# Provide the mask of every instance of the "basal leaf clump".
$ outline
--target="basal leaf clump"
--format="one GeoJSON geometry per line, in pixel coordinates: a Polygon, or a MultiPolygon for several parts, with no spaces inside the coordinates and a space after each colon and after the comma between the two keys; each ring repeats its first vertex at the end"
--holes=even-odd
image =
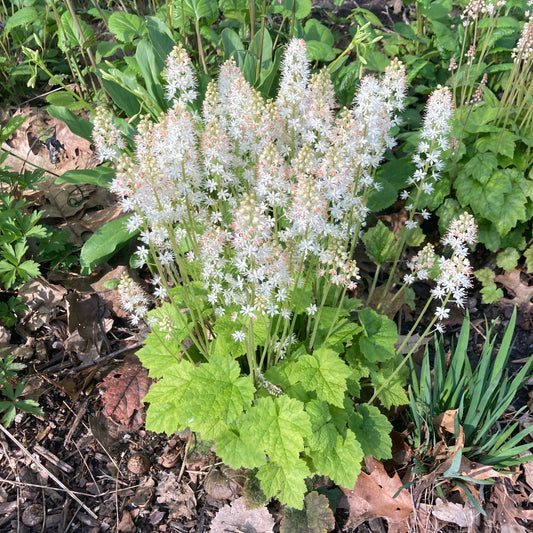
{"type": "MultiPolygon", "coordinates": [[[[285,51],[277,99],[265,100],[247,81],[231,59],[222,66],[218,80],[209,84],[200,115],[192,107],[196,94],[191,65],[182,47],[170,54],[164,76],[172,106],[155,124],[146,118],[139,123],[134,156],[119,153],[120,137],[112,123],[100,117],[95,127],[99,154],[116,154],[117,173],[111,189],[120,196],[124,210],[133,212],[127,222],[129,230],[139,232],[142,243],[135,256],[139,267],[146,264],[153,273],[153,294],[161,304],[151,311],[147,294],[126,275],[119,284],[125,307],[131,311],[133,324],[145,319],[152,330],[138,356],[156,381],[148,394],[147,429],[170,434],[188,427],[203,439],[214,442],[218,454],[230,467],[255,469],[265,496],[302,510],[307,479],[320,474],[345,487],[354,487],[364,456],[391,457],[390,423],[377,407],[364,403],[371,393],[387,407],[406,403],[405,378],[395,346],[398,339],[394,323],[354,299],[360,274],[353,255],[368,214],[366,203],[371,190],[380,187],[373,177],[387,150],[396,144],[389,131],[397,124],[396,112],[402,110],[406,90],[404,66],[394,61],[381,78],[363,77],[352,107],[336,114],[333,88],[327,69],[312,75],[303,40],[292,40],[285,51]]],[[[447,117],[428,126],[419,155],[419,188],[412,202],[412,223],[423,180],[436,178],[432,170],[447,142],[447,117]]],[[[437,296],[448,302],[453,285],[437,296]]],[[[448,101],[443,88],[433,101],[448,101]]]]}

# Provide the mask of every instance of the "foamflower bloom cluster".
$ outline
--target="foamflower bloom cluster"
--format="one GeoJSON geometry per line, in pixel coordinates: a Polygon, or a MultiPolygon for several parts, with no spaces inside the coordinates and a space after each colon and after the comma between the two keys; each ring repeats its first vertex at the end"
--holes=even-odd
{"type": "MultiPolygon", "coordinates": [[[[119,196],[124,210],[132,213],[126,225],[130,231],[140,231],[141,245],[136,255],[139,265],[150,260],[160,268],[157,286],[161,294],[172,298],[172,289],[185,278],[200,282],[215,317],[227,316],[234,321],[279,320],[282,325],[295,313],[294,291],[322,276],[327,284],[354,291],[360,272],[351,256],[368,212],[362,198],[379,185],[373,177],[386,152],[396,144],[389,131],[398,123],[397,114],[403,109],[407,78],[402,63],[392,62],[381,78],[367,77],[362,80],[352,106],[335,115],[334,89],[327,69],[311,75],[304,40],[293,39],[284,54],[278,97],[266,101],[246,80],[232,59],[222,65],[218,79],[209,84],[200,116],[189,108],[195,93],[196,82],[185,51],[178,47],[170,54],[164,74],[172,107],[155,123],[143,118],[139,124],[134,157],[109,153],[118,168],[111,189],[119,196]]],[[[243,331],[236,323],[234,340],[244,342],[243,331]]],[[[291,342],[282,335],[276,340],[283,349],[291,342]]],[[[317,313],[316,303],[306,305],[310,317],[317,313]]],[[[126,300],[131,308],[135,299],[126,300]]],[[[124,290],[131,288],[126,280],[124,290]]]]}
{"type": "Polygon", "coordinates": [[[406,205],[406,210],[411,211],[409,220],[405,222],[408,228],[415,228],[418,224],[414,218],[415,214],[419,214],[426,220],[430,214],[424,210],[416,213],[416,200],[422,194],[431,194],[434,189],[434,183],[440,179],[440,172],[444,166],[443,153],[450,148],[450,138],[451,122],[453,111],[453,101],[451,91],[446,87],[438,87],[430,96],[426,105],[422,128],[420,135],[421,139],[417,151],[412,157],[416,167],[414,174],[408,180],[409,185],[414,186],[412,191],[402,191],[401,198],[408,201],[406,205]]]}
{"type": "Polygon", "coordinates": [[[434,277],[435,285],[431,292],[432,297],[442,301],[441,305],[436,308],[435,315],[438,320],[437,329],[442,332],[443,328],[441,321],[446,319],[451,311],[445,305],[451,301],[460,307],[464,307],[468,289],[471,285],[472,268],[467,257],[469,247],[477,243],[477,227],[473,216],[465,212],[457,218],[452,220],[446,233],[442,239],[442,244],[449,247],[452,252],[452,257],[438,256],[433,246],[429,243],[407,264],[412,272],[404,277],[404,282],[409,284],[417,280],[425,280],[434,277]]]}

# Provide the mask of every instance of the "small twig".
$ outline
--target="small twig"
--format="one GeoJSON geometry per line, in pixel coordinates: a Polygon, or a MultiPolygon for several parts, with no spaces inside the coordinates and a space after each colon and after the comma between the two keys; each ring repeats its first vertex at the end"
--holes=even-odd
{"type": "Polygon", "coordinates": [[[134,344],[113,352],[94,361],[83,364],[70,370],[69,373],[77,373],[81,371],[91,367],[105,362],[127,351],[133,350],[142,346],[142,343],[138,342],[134,344]]]}
{"type": "Polygon", "coordinates": [[[6,483],[13,486],[18,487],[32,487],[47,490],[59,492],[67,492],[88,498],[92,498],[95,499],[104,497],[112,494],[116,494],[116,492],[121,492],[128,491],[135,488],[144,486],[140,484],[124,487],[117,490],[116,489],[110,490],[96,494],[92,494],[84,492],[74,491],[69,491],[59,487],[52,487],[35,484],[28,483],[20,481],[15,481],[3,478],[0,478],[0,483],[6,483]]]}
{"type": "Polygon", "coordinates": [[[1,423],[0,425],[0,430],[32,461],[37,467],[43,471],[56,483],[68,493],[70,497],[76,501],[90,516],[96,520],[98,519],[98,516],[89,508],[67,487],[51,472],[43,465],[35,459],[32,455],[1,423]]]}
{"type": "MultiPolygon", "coordinates": [[[[81,406],[77,413],[76,413],[74,421],[71,426],[69,430],[65,439],[64,443],[65,449],[70,443],[70,441],[74,432],[80,424],[82,418],[86,412],[89,399],[89,398],[82,402],[81,406]]],[[[64,402],[65,406],[66,404],[69,409],[71,408],[64,402]]]]}
{"type": "Polygon", "coordinates": [[[54,454],[45,448],[39,445],[34,445],[33,449],[37,453],[59,469],[68,474],[74,473],[74,468],[60,459],[54,454]]]}

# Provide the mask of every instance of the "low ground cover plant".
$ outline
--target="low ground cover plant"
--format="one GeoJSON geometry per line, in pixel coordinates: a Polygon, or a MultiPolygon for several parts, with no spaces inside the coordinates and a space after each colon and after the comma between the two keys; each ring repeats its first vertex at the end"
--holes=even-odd
{"type": "Polygon", "coordinates": [[[432,304],[438,304],[424,334],[441,327],[452,302],[464,305],[471,269],[466,255],[477,234],[473,218],[466,214],[453,221],[443,242],[452,252],[440,257],[430,243],[410,262],[411,271],[401,283],[397,268],[404,243],[422,240],[417,218],[428,213],[417,208],[421,197],[431,192],[450,142],[451,94],[445,87],[434,91],[428,102],[414,163],[416,169],[403,196],[410,204],[410,216],[397,237],[383,225],[364,231],[369,210],[366,206],[371,190],[381,187],[375,176],[386,151],[396,144],[391,135],[406,92],[404,66],[394,61],[381,78],[365,77],[351,106],[335,116],[333,88],[327,68],[312,75],[304,40],[291,40],[283,59],[279,91],[276,100],[266,100],[254,90],[231,59],[224,64],[217,80],[209,83],[200,118],[190,106],[196,97],[195,76],[185,49],[177,46],[167,59],[165,91],[174,104],[156,123],[147,118],[139,123],[134,157],[127,153],[125,142],[110,115],[99,109],[92,130],[100,158],[114,161],[118,169],[111,188],[120,196],[130,232],[139,232],[142,243],[136,254],[136,264],[152,270],[153,297],[126,275],[118,285],[134,325],[144,319],[152,330],[138,356],[157,381],[148,394],[147,428],[169,434],[188,427],[208,441],[213,441],[218,455],[231,467],[253,469],[267,498],[277,498],[287,506],[302,509],[307,479],[323,474],[342,486],[353,486],[366,456],[384,459],[391,456],[390,423],[380,409],[407,404],[405,363],[419,342],[403,358],[395,346],[398,339],[396,324],[355,297],[360,273],[353,254],[362,234],[369,255],[378,264],[393,263],[380,305],[386,309],[385,296],[418,279],[435,278],[435,287],[411,334],[432,304]],[[152,297],[160,304],[150,311],[152,297]]]}

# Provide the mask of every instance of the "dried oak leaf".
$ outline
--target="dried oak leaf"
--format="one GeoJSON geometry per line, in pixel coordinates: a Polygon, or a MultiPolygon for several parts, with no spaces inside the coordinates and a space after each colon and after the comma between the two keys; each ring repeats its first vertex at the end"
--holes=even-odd
{"type": "Polygon", "coordinates": [[[229,505],[222,507],[211,522],[210,533],[273,533],[275,522],[266,507],[262,507],[250,510],[247,509],[243,498],[242,497],[235,500],[229,505]]]}
{"type": "Polygon", "coordinates": [[[533,310],[533,305],[532,301],[533,297],[533,286],[530,286],[525,282],[521,280],[521,272],[518,268],[510,272],[506,271],[502,274],[495,276],[494,280],[502,285],[515,297],[512,299],[501,298],[501,302],[514,304],[523,310],[528,311],[533,310]]]}
{"type": "Polygon", "coordinates": [[[349,517],[346,527],[354,529],[365,521],[383,517],[388,522],[389,530],[401,533],[408,531],[408,519],[413,510],[413,502],[411,494],[405,489],[401,489],[402,483],[397,473],[391,479],[382,464],[371,457],[365,460],[369,474],[361,473],[353,490],[342,489],[349,506],[349,517]]]}
{"type": "Polygon", "coordinates": [[[335,527],[335,521],[333,513],[329,506],[329,502],[326,496],[322,495],[315,491],[306,495],[303,510],[299,510],[290,508],[286,508],[280,531],[282,533],[326,533],[335,527]]]}
{"type": "Polygon", "coordinates": [[[102,391],[103,415],[122,425],[129,425],[141,423],[138,415],[143,405],[142,400],[148,392],[151,382],[147,370],[137,363],[128,363],[112,372],[105,377],[100,387],[102,391]]]}
{"type": "Polygon", "coordinates": [[[156,490],[156,499],[158,503],[167,505],[173,519],[183,519],[190,520],[196,516],[196,509],[197,501],[195,497],[193,489],[186,483],[180,483],[176,475],[172,473],[162,473],[162,477],[158,483],[156,490]]]}
{"type": "Polygon", "coordinates": [[[506,483],[504,479],[498,479],[492,489],[492,501],[496,506],[495,517],[500,526],[501,533],[525,533],[531,530],[525,528],[516,521],[516,518],[527,520],[531,520],[531,518],[524,515],[522,509],[518,508],[510,493],[509,488],[510,484],[506,483]]]}
{"type": "Polygon", "coordinates": [[[438,497],[435,504],[432,509],[432,515],[442,521],[455,524],[463,528],[467,528],[469,532],[472,531],[477,531],[477,527],[479,520],[480,512],[470,505],[468,502],[464,505],[447,501],[445,502],[438,497]]]}

